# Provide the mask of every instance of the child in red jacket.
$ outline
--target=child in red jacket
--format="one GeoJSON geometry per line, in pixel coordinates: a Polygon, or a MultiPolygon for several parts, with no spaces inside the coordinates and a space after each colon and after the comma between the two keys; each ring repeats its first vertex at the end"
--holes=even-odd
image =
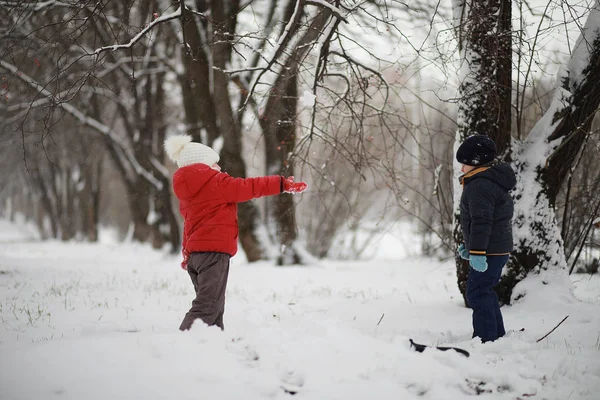
{"type": "Polygon", "coordinates": [[[164,145],[169,158],[178,164],[179,169],[173,174],[173,184],[174,192],[180,202],[180,212],[184,219],[184,225],[182,249],[183,257],[182,267],[188,271],[194,285],[196,296],[189,311],[180,326],[180,330],[188,330],[196,319],[200,319],[209,325],[216,325],[223,329],[223,319],[226,287],[228,276],[230,258],[236,254],[238,237],[237,203],[251,200],[256,198],[284,193],[302,193],[308,186],[302,182],[294,182],[293,177],[272,176],[252,178],[233,178],[229,175],[220,171],[218,154],[211,148],[202,144],[193,142],[190,135],[177,135],[167,138],[164,145]]]}

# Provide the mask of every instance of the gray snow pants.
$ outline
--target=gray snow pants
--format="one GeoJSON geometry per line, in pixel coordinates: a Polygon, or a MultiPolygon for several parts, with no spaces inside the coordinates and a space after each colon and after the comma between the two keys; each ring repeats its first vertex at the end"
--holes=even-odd
{"type": "Polygon", "coordinates": [[[192,253],[188,261],[187,270],[191,278],[197,297],[193,300],[191,309],[187,313],[184,318],[179,329],[183,331],[189,330],[195,320],[200,319],[209,326],[216,325],[224,330],[223,320],[225,300],[225,295],[229,269],[230,260],[230,256],[224,253],[208,252],[192,253]]]}

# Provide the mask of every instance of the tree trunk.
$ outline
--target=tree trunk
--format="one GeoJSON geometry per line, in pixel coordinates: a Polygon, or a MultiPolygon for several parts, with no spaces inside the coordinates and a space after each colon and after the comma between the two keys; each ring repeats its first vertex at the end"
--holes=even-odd
{"type": "Polygon", "coordinates": [[[160,218],[153,225],[153,248],[161,248],[167,241],[170,245],[172,254],[179,252],[181,241],[180,228],[171,204],[171,193],[169,184],[169,180],[166,178],[162,180],[164,187],[155,194],[155,206],[160,218]]]}
{"type": "Polygon", "coordinates": [[[194,93],[191,86],[190,72],[188,70],[188,63],[184,61],[184,74],[179,76],[178,79],[182,92],[182,103],[183,105],[186,123],[186,130],[187,134],[191,135],[195,141],[204,142],[201,133],[201,123],[199,119],[194,100],[194,93]]]}
{"type": "MultiPolygon", "coordinates": [[[[297,87],[298,81],[296,70],[280,76],[281,81],[276,83],[272,93],[275,105],[269,108],[269,114],[263,116],[263,128],[265,139],[267,174],[277,174],[287,176],[292,176],[294,172],[293,165],[288,159],[288,155],[293,153],[295,142],[296,116],[298,93],[297,87]]],[[[277,265],[283,265],[298,264],[302,261],[294,246],[297,236],[297,229],[293,196],[289,194],[283,194],[267,199],[267,218],[274,223],[272,233],[280,246],[277,258],[277,265]]]]}
{"type": "MultiPolygon", "coordinates": [[[[499,154],[506,156],[510,154],[511,111],[510,107],[511,103],[511,4],[510,0],[494,0],[487,2],[461,2],[456,10],[459,14],[458,29],[459,44],[462,62],[466,63],[467,71],[462,80],[459,89],[460,96],[458,118],[457,145],[466,138],[475,134],[487,135],[495,141],[499,154]]],[[[454,183],[454,239],[457,246],[464,241],[459,221],[459,207],[462,190],[456,173],[454,183]]],[[[457,282],[460,290],[464,297],[469,270],[469,263],[456,255],[457,282]]],[[[455,172],[461,168],[455,163],[455,172]]]]}
{"type": "MultiPolygon", "coordinates": [[[[339,20],[329,8],[325,7],[312,20],[288,58],[279,71],[275,84],[271,88],[263,116],[259,116],[265,139],[267,174],[278,174],[289,175],[293,174],[293,167],[292,160],[288,159],[289,155],[293,154],[295,146],[296,120],[298,97],[298,76],[302,61],[320,36],[325,34],[325,29],[330,24],[334,25],[330,32],[334,32],[339,20]]],[[[296,247],[297,231],[294,202],[292,196],[287,194],[283,194],[267,200],[267,222],[268,226],[273,223],[270,234],[278,241],[279,246],[278,265],[285,265],[303,262],[296,247]]],[[[290,21],[290,30],[295,30],[301,19],[302,11],[297,14],[293,24],[291,21],[294,15],[295,2],[289,2],[285,12],[285,20],[290,21]]],[[[321,62],[325,62],[328,55],[326,49],[319,57],[321,62]]]]}
{"type": "Polygon", "coordinates": [[[102,174],[102,159],[94,161],[93,165],[90,168],[88,180],[89,184],[88,195],[88,203],[83,205],[85,210],[86,226],[85,232],[87,237],[90,242],[97,242],[99,238],[99,226],[100,204],[100,185],[102,174]]]}
{"type": "MultiPolygon", "coordinates": [[[[193,99],[193,103],[198,116],[207,135],[202,141],[210,145],[220,135],[218,129],[214,103],[211,94],[210,79],[211,67],[206,53],[204,49],[206,46],[194,16],[187,8],[182,14],[181,21],[185,43],[182,53],[183,62],[187,64],[186,70],[189,74],[188,83],[192,89],[193,99]]],[[[192,121],[196,117],[187,117],[192,121]]],[[[184,95],[191,92],[184,90],[184,95]]]]}
{"type": "MultiPolygon", "coordinates": [[[[50,223],[50,229],[49,236],[55,239],[58,239],[60,235],[60,228],[59,217],[57,213],[56,206],[57,200],[51,185],[55,182],[54,178],[50,179],[43,175],[43,171],[46,170],[50,176],[53,176],[53,166],[49,165],[45,168],[40,165],[38,160],[38,164],[33,167],[29,175],[31,180],[31,184],[39,197],[39,201],[44,212],[50,223]]],[[[44,218],[39,219],[42,221],[41,231],[45,231],[44,218]]]]}
{"type": "MultiPolygon", "coordinates": [[[[192,89],[186,87],[182,90],[189,132],[196,133],[192,125],[201,125],[206,133],[201,141],[212,146],[217,138],[223,138],[223,145],[220,151],[221,159],[220,163],[224,171],[235,177],[246,177],[246,168],[242,155],[241,132],[237,117],[233,110],[229,92],[230,77],[223,72],[231,58],[230,33],[234,31],[239,7],[239,1],[226,2],[214,1],[210,3],[212,16],[211,25],[213,38],[210,55],[205,52],[206,45],[204,36],[199,33],[203,30],[208,36],[209,29],[198,21],[190,11],[184,11],[181,20],[185,42],[182,54],[189,78],[184,78],[180,81],[192,89]],[[212,88],[211,85],[211,59],[215,68],[212,72],[212,88]],[[193,111],[197,115],[189,115],[193,111]]],[[[267,256],[257,234],[260,224],[259,211],[253,202],[240,203],[238,208],[239,224],[239,240],[249,262],[261,260],[267,256]]],[[[198,7],[198,11],[206,11],[207,3],[198,7]]]]}
{"type": "MultiPolygon", "coordinates": [[[[579,152],[590,134],[591,123],[600,104],[600,32],[596,28],[600,22],[600,4],[597,0],[590,12],[582,33],[576,44],[570,61],[559,76],[553,103],[539,122],[534,126],[516,159],[516,171],[521,177],[517,191],[515,209],[515,240],[516,246],[498,291],[503,301],[507,303],[526,294],[524,287],[514,292],[515,285],[533,272],[541,275],[539,279],[547,286],[555,281],[569,286],[563,242],[555,215],[556,197],[579,152]]],[[[556,291],[562,289],[553,284],[556,291]]]]}
{"type": "Polygon", "coordinates": [[[59,214],[60,212],[61,236],[61,240],[65,241],[69,241],[76,238],[77,229],[76,227],[79,215],[76,212],[75,204],[77,193],[75,187],[76,183],[73,179],[73,172],[71,166],[64,166],[61,170],[59,166],[60,179],[62,183],[58,194],[61,204],[58,204],[59,214]]]}

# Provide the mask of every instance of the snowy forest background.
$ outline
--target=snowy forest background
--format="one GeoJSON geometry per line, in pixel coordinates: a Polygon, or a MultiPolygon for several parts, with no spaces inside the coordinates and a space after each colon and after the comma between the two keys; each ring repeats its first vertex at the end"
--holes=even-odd
{"type": "MultiPolygon", "coordinates": [[[[461,238],[454,222],[458,169],[452,155],[463,138],[475,134],[489,134],[520,177],[516,192],[515,249],[499,290],[504,304],[523,294],[512,292],[516,284],[530,274],[541,275],[576,271],[597,272],[600,247],[600,140],[597,111],[600,100],[600,6],[598,1],[395,1],[351,0],[53,1],[0,1],[0,94],[0,213],[9,220],[21,218],[36,225],[42,238],[96,242],[101,228],[112,228],[121,240],[135,240],[179,252],[181,224],[169,179],[175,167],[164,156],[162,143],[169,134],[186,133],[220,151],[223,169],[235,177],[268,174],[293,175],[309,184],[309,191],[301,196],[284,195],[240,205],[240,243],[248,262],[271,259],[280,265],[306,262],[312,258],[359,259],[369,255],[366,249],[383,235],[409,223],[414,233],[411,249],[427,256],[452,257],[461,238]]],[[[458,285],[463,290],[467,266],[457,259],[458,285]]]]}

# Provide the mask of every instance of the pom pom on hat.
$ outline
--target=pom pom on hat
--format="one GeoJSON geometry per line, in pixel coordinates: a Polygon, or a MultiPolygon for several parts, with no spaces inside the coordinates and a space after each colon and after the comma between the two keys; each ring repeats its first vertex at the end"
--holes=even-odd
{"type": "Polygon", "coordinates": [[[188,135],[175,135],[166,139],[164,143],[164,147],[168,156],[173,162],[177,163],[182,150],[183,150],[184,146],[192,141],[192,137],[188,135]]]}
{"type": "Polygon", "coordinates": [[[496,145],[492,139],[485,135],[476,134],[465,139],[463,143],[459,147],[456,154],[457,161],[462,164],[472,166],[480,166],[489,163],[495,159],[497,155],[496,145]]]}
{"type": "Polygon", "coordinates": [[[169,158],[178,165],[178,168],[197,163],[202,163],[211,166],[219,161],[220,159],[219,155],[211,148],[200,143],[192,142],[192,137],[188,135],[174,135],[166,139],[164,143],[164,147],[169,158]]]}

